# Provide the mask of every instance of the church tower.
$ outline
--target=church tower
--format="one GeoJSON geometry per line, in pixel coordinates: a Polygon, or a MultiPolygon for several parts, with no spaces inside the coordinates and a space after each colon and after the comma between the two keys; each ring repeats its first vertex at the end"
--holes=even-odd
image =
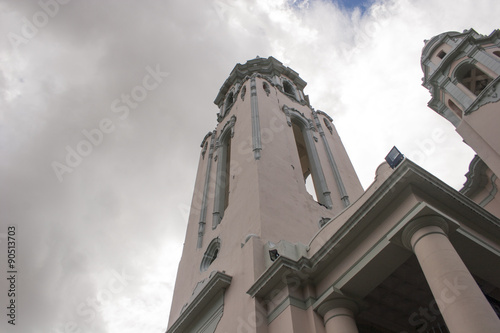
{"type": "Polygon", "coordinates": [[[246,292],[281,255],[298,260],[308,251],[307,245],[324,224],[339,214],[362,195],[363,190],[330,116],[312,107],[303,91],[306,83],[296,72],[272,57],[256,58],[244,64],[237,64],[221,88],[214,102],[219,108],[217,127],[202,139],[198,169],[182,257],[179,266],[167,333],[180,332],[266,332],[261,309],[266,306],[246,292]]]}
{"type": "Polygon", "coordinates": [[[500,30],[495,30],[488,36],[479,34],[472,29],[461,32],[445,32],[427,41],[422,52],[421,62],[424,73],[423,84],[430,92],[432,97],[428,104],[430,108],[447,119],[456,127],[456,131],[496,175],[500,175],[500,142],[498,138],[498,126],[500,122],[500,91],[498,83],[500,82],[500,30]]]}

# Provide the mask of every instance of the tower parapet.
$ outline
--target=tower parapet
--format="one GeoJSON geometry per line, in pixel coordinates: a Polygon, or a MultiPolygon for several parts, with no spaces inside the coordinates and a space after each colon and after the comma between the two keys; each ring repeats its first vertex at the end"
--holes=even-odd
{"type": "Polygon", "coordinates": [[[303,105],[309,105],[309,99],[307,95],[304,95],[303,90],[307,84],[304,80],[300,78],[299,74],[292,69],[283,65],[283,64],[272,56],[268,58],[255,57],[257,58],[250,60],[244,64],[238,64],[234,67],[229,76],[223,84],[214,102],[220,109],[218,116],[219,123],[225,116],[233,103],[233,98],[239,93],[243,86],[242,83],[252,77],[258,76],[266,80],[270,85],[275,87],[281,92],[303,105]]]}

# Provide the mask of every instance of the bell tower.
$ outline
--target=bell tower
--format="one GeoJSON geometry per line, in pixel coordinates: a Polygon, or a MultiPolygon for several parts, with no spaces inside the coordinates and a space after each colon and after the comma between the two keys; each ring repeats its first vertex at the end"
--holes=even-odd
{"type": "Polygon", "coordinates": [[[490,168],[496,175],[500,175],[500,143],[498,139],[498,125],[500,121],[500,91],[499,87],[500,77],[500,30],[495,30],[488,36],[479,34],[472,29],[461,32],[445,32],[426,41],[422,53],[421,63],[424,73],[423,84],[430,92],[432,97],[428,104],[432,109],[452,123],[464,140],[490,168]]]}
{"type": "Polygon", "coordinates": [[[237,64],[223,84],[214,102],[219,109],[217,127],[202,139],[198,169],[182,257],[179,266],[170,316],[168,332],[267,332],[261,302],[247,294],[248,288],[263,274],[276,258],[283,255],[298,260],[308,251],[307,244],[326,222],[336,216],[362,195],[363,190],[330,116],[324,112],[313,108],[303,90],[306,84],[296,72],[272,57],[257,58],[242,64],[237,64]]]}

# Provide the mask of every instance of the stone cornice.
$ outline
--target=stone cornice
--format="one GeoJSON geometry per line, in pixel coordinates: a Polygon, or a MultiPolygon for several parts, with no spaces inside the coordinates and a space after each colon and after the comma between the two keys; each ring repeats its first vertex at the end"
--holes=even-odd
{"type": "Polygon", "coordinates": [[[307,83],[299,77],[298,73],[292,69],[283,65],[282,63],[273,57],[267,58],[256,58],[248,61],[244,64],[238,64],[234,67],[229,76],[223,84],[219,91],[219,92],[214,101],[214,102],[219,108],[224,101],[226,94],[234,84],[243,82],[247,76],[250,76],[254,73],[258,73],[271,76],[278,75],[284,75],[288,78],[295,84],[297,88],[301,90],[305,87],[307,83]]]}
{"type": "Polygon", "coordinates": [[[166,332],[167,333],[181,333],[186,332],[186,328],[195,321],[195,320],[200,314],[204,308],[216,294],[228,288],[231,283],[232,277],[222,272],[217,271],[212,273],[205,285],[187,306],[178,318],[166,332]]]}
{"type": "Polygon", "coordinates": [[[274,262],[258,279],[246,293],[253,297],[258,296],[260,297],[265,295],[277,285],[283,282],[284,278],[291,276],[295,276],[296,273],[310,266],[310,262],[307,258],[303,257],[297,260],[290,259],[286,257],[280,256],[274,262]]]}

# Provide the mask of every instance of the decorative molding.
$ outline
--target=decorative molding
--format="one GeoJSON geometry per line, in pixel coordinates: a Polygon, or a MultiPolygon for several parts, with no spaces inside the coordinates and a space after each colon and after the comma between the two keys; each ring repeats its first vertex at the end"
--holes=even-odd
{"type": "Polygon", "coordinates": [[[218,149],[219,159],[217,163],[217,169],[215,183],[215,189],[213,214],[212,229],[215,229],[220,223],[223,217],[224,213],[225,191],[225,182],[230,180],[225,179],[226,171],[226,159],[228,155],[227,147],[224,143],[234,137],[234,129],[237,118],[234,114],[226,123],[223,127],[216,143],[216,148],[218,149]]]}
{"type": "Polygon", "coordinates": [[[206,151],[207,151],[208,143],[205,142],[205,144],[202,149],[201,156],[202,154],[202,159],[204,159],[206,151]]]}
{"type": "Polygon", "coordinates": [[[228,97],[225,96],[224,103],[221,104],[219,113],[217,113],[217,119],[218,123],[222,122],[225,117],[229,114],[232,108],[237,101],[238,95],[240,95],[242,100],[244,100],[244,96],[246,92],[246,86],[242,84],[238,83],[237,83],[229,89],[227,95],[231,94],[232,93],[233,94],[231,103],[226,104],[226,101],[228,97]],[[241,91],[241,96],[240,94],[241,91]]]}
{"type": "Polygon", "coordinates": [[[325,112],[320,110],[315,111],[319,114],[320,114],[325,117],[329,121],[333,123],[333,119],[325,112]]]}
{"type": "Polygon", "coordinates": [[[252,238],[254,237],[257,238],[261,238],[258,235],[254,234],[249,234],[245,237],[244,242],[241,243],[241,248],[243,248],[248,241],[252,238]]]}
{"type": "Polygon", "coordinates": [[[327,139],[321,125],[317,111],[312,111],[314,118],[325,149],[327,153],[328,160],[338,189],[340,197],[342,201],[344,207],[350,206],[350,201],[337,165],[327,139]]]}
{"type": "Polygon", "coordinates": [[[234,135],[234,126],[237,119],[237,118],[234,114],[226,123],[223,127],[219,136],[217,140],[217,147],[219,147],[221,138],[226,135],[226,131],[228,130],[232,131],[230,133],[231,139],[234,135]]]}
{"type": "Polygon", "coordinates": [[[241,90],[241,92],[240,96],[242,101],[244,101],[244,99],[246,92],[246,86],[245,84],[241,90]]]}
{"type": "Polygon", "coordinates": [[[207,133],[203,139],[200,145],[200,147],[203,147],[205,144],[208,138],[214,134],[214,131],[211,131],[207,133]]]}
{"type": "Polygon", "coordinates": [[[269,96],[271,91],[270,90],[269,84],[267,82],[263,82],[263,88],[267,96],[269,96]]]}
{"type": "Polygon", "coordinates": [[[459,192],[466,196],[470,198],[484,187],[488,183],[486,172],[488,168],[487,166],[478,155],[475,155],[469,165],[469,171],[465,174],[466,180],[462,188],[459,192]]]}
{"type": "Polygon", "coordinates": [[[312,131],[316,132],[317,130],[314,125],[313,121],[311,119],[307,118],[307,120],[309,123],[309,129],[312,131]]]}
{"type": "Polygon", "coordinates": [[[492,174],[490,180],[492,188],[490,192],[487,197],[486,197],[478,204],[482,207],[486,206],[487,204],[493,200],[498,192],[498,189],[496,183],[495,184],[497,177],[495,174],[492,174]]]}
{"type": "Polygon", "coordinates": [[[327,119],[328,118],[323,118],[325,125],[329,131],[331,135],[332,133],[333,135],[333,128],[330,123],[327,119]]]}
{"type": "MultiPolygon", "coordinates": [[[[435,215],[426,216],[420,217],[412,221],[405,227],[401,236],[402,244],[407,248],[413,251],[416,244],[420,239],[428,234],[423,235],[412,244],[411,240],[414,234],[421,229],[429,226],[433,226],[437,227],[442,230],[441,234],[447,236],[450,230],[450,229],[446,220],[440,216],[435,215]]],[[[436,233],[437,232],[431,232],[436,233]]]]}
{"type": "Polygon", "coordinates": [[[490,103],[497,103],[500,99],[500,95],[498,91],[497,92],[500,80],[500,76],[496,78],[486,86],[476,98],[470,106],[464,111],[464,115],[468,115],[473,112],[476,111],[483,106],[490,103]]]}
{"type": "Polygon", "coordinates": [[[288,107],[287,105],[283,105],[282,110],[285,113],[287,121],[288,126],[291,127],[292,125],[291,118],[293,117],[300,120],[303,124],[306,129],[311,130],[315,130],[314,127],[312,120],[308,119],[303,113],[296,109],[292,107],[288,107]]]}
{"type": "Polygon", "coordinates": [[[210,274],[210,275],[197,294],[193,295],[191,300],[184,308],[182,312],[178,318],[166,332],[167,333],[181,333],[186,332],[186,329],[198,320],[200,316],[216,295],[222,293],[231,285],[232,277],[223,272],[215,271],[210,274]]]}
{"type": "Polygon", "coordinates": [[[292,125],[290,114],[290,108],[288,108],[285,104],[282,108],[282,109],[285,114],[288,126],[291,127],[292,125]]]}
{"type": "Polygon", "coordinates": [[[208,246],[203,256],[202,260],[200,264],[200,272],[204,272],[204,271],[208,270],[208,268],[217,257],[221,247],[221,241],[219,237],[218,237],[214,239],[213,239],[208,246]]]}
{"type": "Polygon", "coordinates": [[[261,149],[262,151],[260,125],[258,103],[258,99],[256,85],[256,80],[253,76],[250,83],[251,95],[251,109],[252,131],[252,144],[254,155],[254,160],[259,160],[261,155],[260,154],[261,149]]]}
{"type": "Polygon", "coordinates": [[[197,248],[201,248],[203,243],[203,238],[205,231],[206,220],[207,204],[207,200],[209,185],[212,161],[212,157],[214,152],[214,139],[217,131],[213,130],[215,131],[208,133],[204,140],[206,146],[207,143],[205,142],[209,135],[211,139],[210,141],[209,154],[205,176],[202,200],[201,206],[198,233],[197,248]]]}

